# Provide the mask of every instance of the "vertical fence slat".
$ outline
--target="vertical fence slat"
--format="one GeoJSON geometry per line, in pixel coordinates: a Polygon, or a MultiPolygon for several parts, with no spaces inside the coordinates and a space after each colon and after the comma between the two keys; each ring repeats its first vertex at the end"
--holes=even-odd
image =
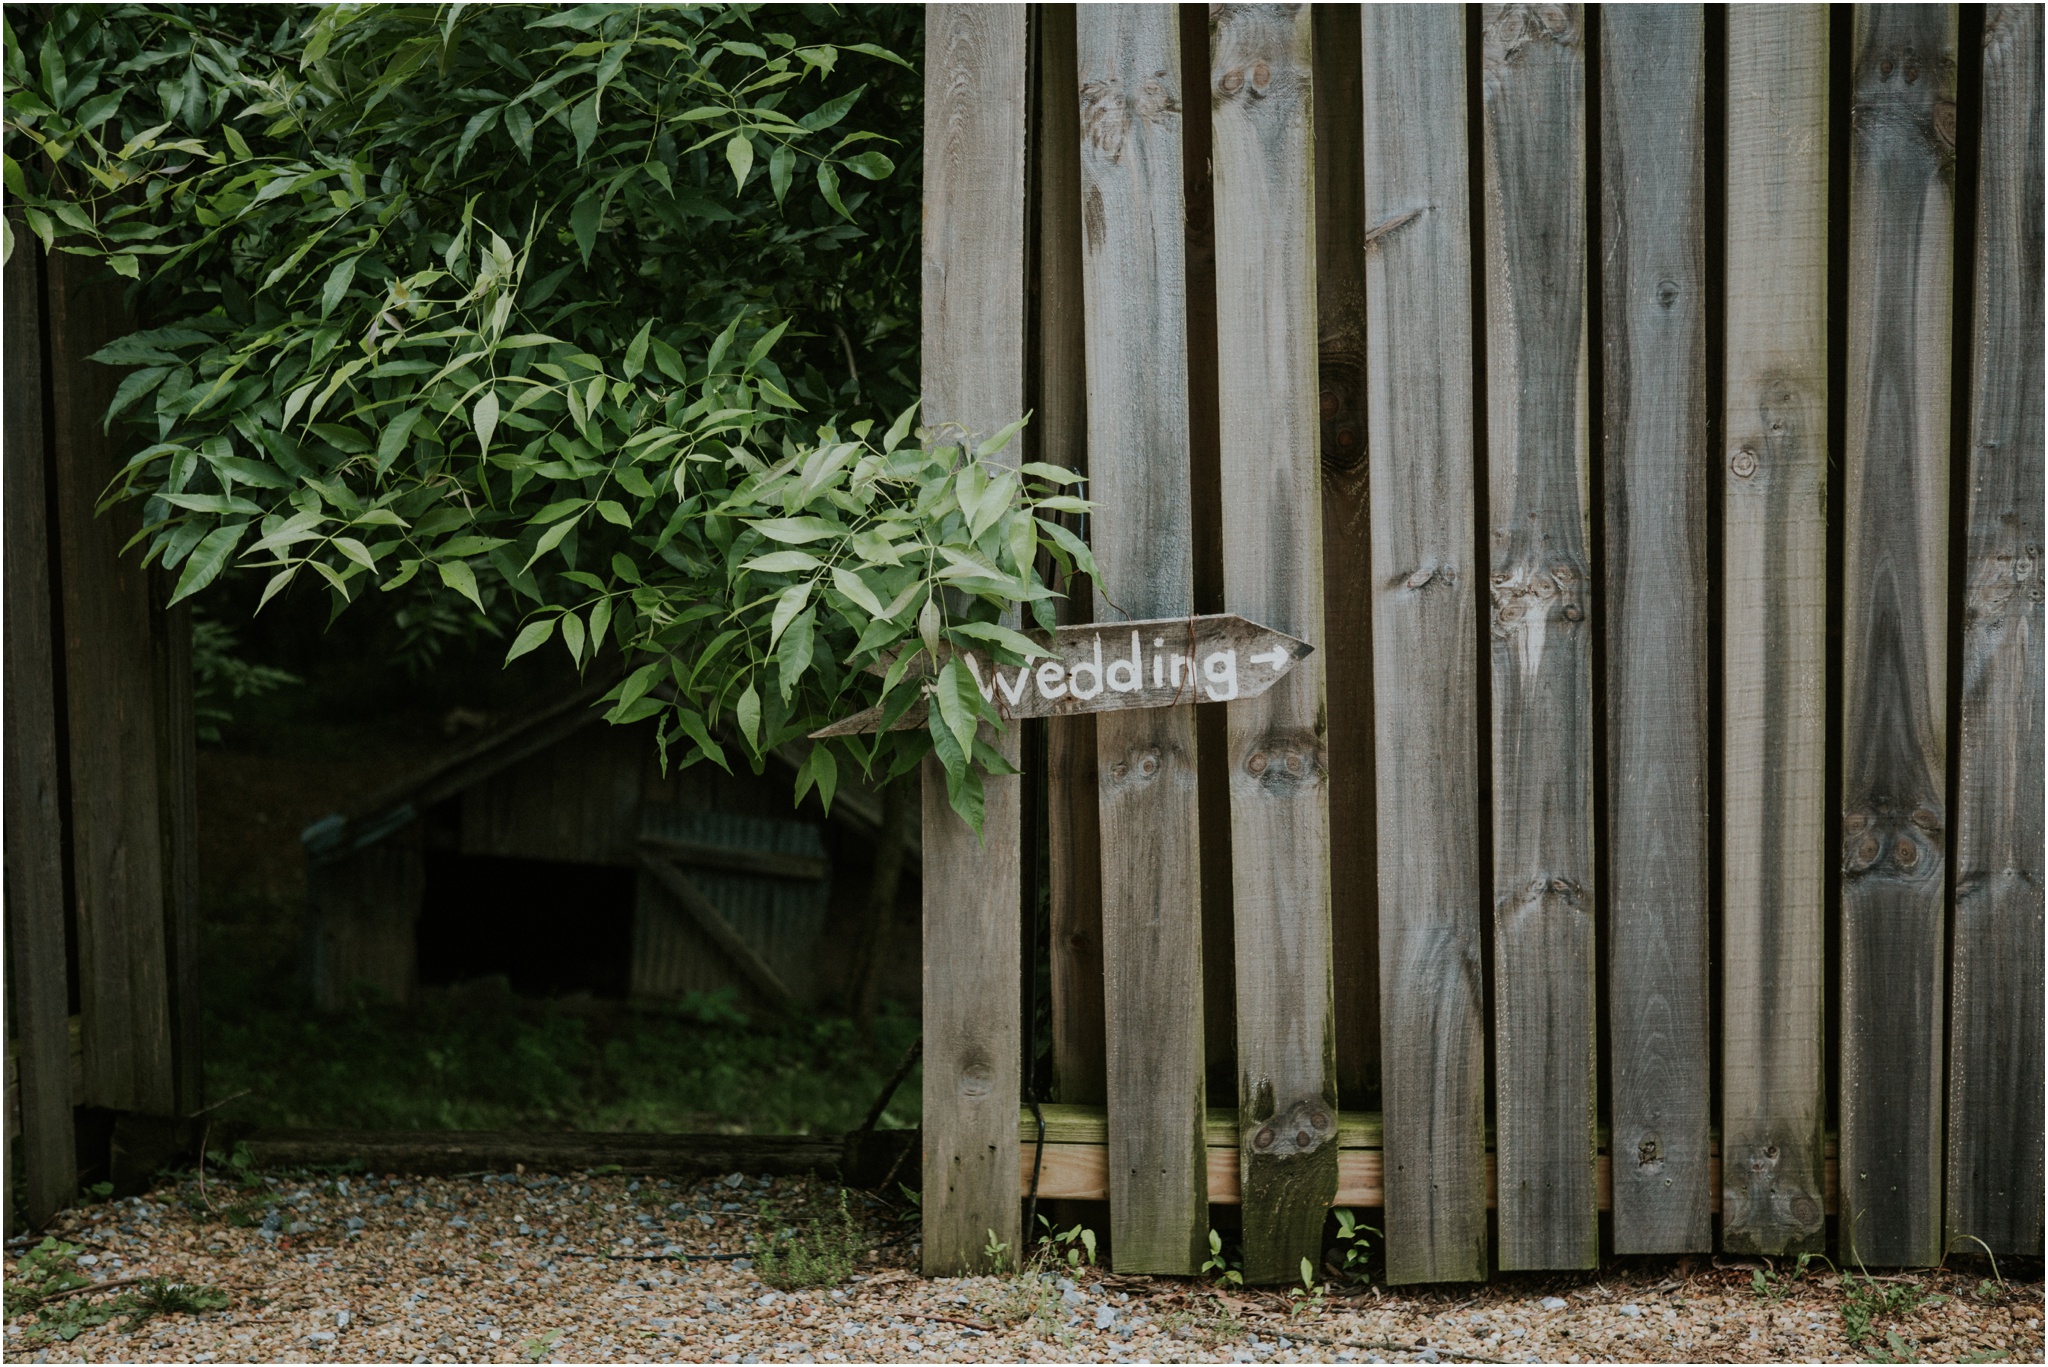
{"type": "Polygon", "coordinates": [[[158,763],[161,743],[150,573],[135,554],[120,556],[120,547],[140,520],[133,505],[100,517],[96,503],[121,465],[121,435],[102,432],[102,420],[119,374],[84,358],[130,329],[117,286],[91,282],[96,271],[83,258],[59,253],[47,260],[50,356],[67,380],[53,387],[53,443],[69,740],[70,810],[86,1103],[168,1116],[176,1107],[158,763]]]}
{"type": "Polygon", "coordinates": [[[2043,13],[2036,5],[1997,5],[1986,17],[1977,237],[1958,797],[1946,1244],[1951,1251],[1973,1251],[1970,1235],[2000,1254],[2040,1255],[2043,1245],[2043,730],[2044,682],[2043,565],[2043,13]]]}
{"type": "MultiPolygon", "coordinates": [[[[1083,715],[1047,719],[1047,743],[1051,1029],[1054,1100],[1070,1104],[1101,1104],[1106,1100],[1099,834],[1095,718],[1083,715]]],[[[1039,401],[1035,424],[1042,460],[1086,473],[1087,413],[1076,68],[1076,7],[1071,3],[1042,5],[1037,198],[1039,327],[1039,401]]],[[[1059,608],[1064,622],[1090,621],[1092,602],[1086,580],[1071,584],[1059,608]]]]}
{"type": "Polygon", "coordinates": [[[1728,10],[1726,296],[1723,509],[1723,868],[1722,1245],[1730,1251],[1776,1254],[1819,1250],[1824,1231],[1823,1150],[1824,870],[1829,20],[1821,5],[1753,5],[1728,10]]]}
{"type": "Polygon", "coordinates": [[[1485,1059],[1480,910],[1485,900],[1480,830],[1473,375],[1464,14],[1456,6],[1386,5],[1363,8],[1365,286],[1367,290],[1372,609],[1375,717],[1387,1276],[1392,1283],[1483,1279],[1487,1269],[1484,1156],[1485,1059]]]}
{"type": "Polygon", "coordinates": [[[1614,1250],[1628,1255],[1710,1249],[1708,953],[1706,385],[1705,378],[1704,13],[1697,5],[1611,5],[1603,8],[1600,51],[1604,329],[1604,452],[1610,885],[1608,895],[1614,1250]]]}
{"type": "Polygon", "coordinates": [[[5,678],[5,899],[10,1001],[10,1041],[16,1045],[22,1132],[8,1158],[21,1166],[23,1206],[17,1213],[36,1229],[77,1193],[71,1087],[58,744],[46,499],[41,253],[21,231],[5,271],[5,428],[4,432],[5,678]]]}
{"type": "MultiPolygon", "coordinates": [[[[929,1275],[952,1275],[981,1267],[991,1239],[1017,1253],[1021,1242],[1017,1116],[1020,1101],[1019,974],[1019,794],[1017,778],[987,779],[984,830],[980,839],[951,812],[942,768],[928,759],[923,770],[923,1266],[929,1275]]],[[[1024,6],[949,4],[927,8],[922,353],[923,419],[929,425],[956,423],[985,434],[1022,415],[1024,359],[1026,34],[1024,6]]],[[[1005,731],[1004,752],[1015,763],[1018,730],[1005,731]]]]}
{"type": "Polygon", "coordinates": [[[1583,12],[1581,6],[1487,5],[1484,11],[1484,161],[1493,726],[1495,1026],[1499,1263],[1503,1270],[1592,1266],[1597,1258],[1593,779],[1587,418],[1588,344],[1585,316],[1585,170],[1583,12]]]}
{"type": "MultiPolygon", "coordinates": [[[[1145,662],[1162,642],[1116,634],[1115,619],[1189,616],[1193,606],[1180,83],[1176,15],[1159,5],[1090,5],[1078,16],[1081,182],[1094,550],[1101,573],[1105,655],[1145,662]]],[[[1101,847],[1115,853],[1102,869],[1112,1250],[1117,1271],[1192,1275],[1208,1253],[1198,788],[1193,708],[1106,712],[1096,718],[1101,847]]]]}
{"type": "Polygon", "coordinates": [[[1321,4],[1313,9],[1316,254],[1325,621],[1323,648],[1328,717],[1331,890],[1336,1069],[1340,1103],[1350,1109],[1374,1109],[1380,1102],[1379,990],[1374,795],[1371,603],[1365,374],[1366,349],[1363,148],[1359,7],[1321,4]]]}
{"type": "Polygon", "coordinates": [[[1949,5],[1858,5],[1855,12],[1854,111],[1851,123],[1846,435],[1846,537],[1843,629],[1841,1206],[1845,1248],[1869,1264],[1930,1264],[1940,1259],[1947,582],[1953,200],[1949,177],[1954,131],[1956,11],[1949,5]]]}
{"type": "MultiPolygon", "coordinates": [[[[1231,611],[1316,643],[1323,633],[1320,476],[1317,459],[1311,37],[1309,5],[1222,5],[1212,12],[1209,90],[1214,143],[1219,389],[1226,600],[1231,611]]],[[[1337,1130],[1328,885],[1328,795],[1323,706],[1323,656],[1318,653],[1258,698],[1228,705],[1245,1277],[1252,1282],[1295,1281],[1303,1258],[1319,1260],[1325,1209],[1337,1190],[1337,1130]]]]}

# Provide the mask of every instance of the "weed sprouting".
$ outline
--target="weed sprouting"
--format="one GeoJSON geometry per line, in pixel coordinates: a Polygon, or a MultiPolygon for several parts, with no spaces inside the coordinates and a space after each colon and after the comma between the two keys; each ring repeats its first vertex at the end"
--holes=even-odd
{"type": "Polygon", "coordinates": [[[849,1207],[846,1189],[838,1189],[836,1204],[824,1201],[814,1183],[806,1187],[799,1206],[786,1223],[776,1205],[764,1203],[761,1218],[770,1231],[756,1258],[757,1273],[764,1282],[783,1290],[840,1285],[854,1272],[866,1244],[862,1232],[849,1207]]]}
{"type": "Polygon", "coordinates": [[[1230,1257],[1226,1252],[1221,1235],[1213,1227],[1209,1232],[1210,1257],[1204,1262],[1201,1271],[1204,1276],[1213,1276],[1219,1285],[1241,1287],[1243,1283],[1241,1260],[1230,1257]]]}
{"type": "Polygon", "coordinates": [[[122,1331],[131,1332],[158,1315],[200,1313],[226,1308],[229,1296],[217,1288],[153,1278],[111,1297],[93,1296],[94,1281],[75,1270],[79,1247],[48,1237],[18,1260],[15,1272],[6,1285],[5,1312],[8,1319],[32,1312],[36,1316],[23,1335],[21,1347],[39,1346],[55,1341],[70,1342],[86,1331],[126,1315],[122,1331]]]}

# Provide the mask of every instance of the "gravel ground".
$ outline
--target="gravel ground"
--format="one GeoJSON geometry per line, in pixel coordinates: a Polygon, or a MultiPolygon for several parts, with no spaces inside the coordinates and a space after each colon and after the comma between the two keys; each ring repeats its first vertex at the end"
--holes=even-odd
{"type": "MultiPolygon", "coordinates": [[[[1487,1287],[1422,1289],[1418,1294],[1363,1288],[1314,1299],[1072,1269],[1058,1275],[924,1280],[913,1274],[915,1212],[869,1208],[847,1250],[857,1269],[841,1287],[778,1293],[759,1279],[757,1232],[804,1200],[797,1183],[740,1177],[676,1184],[594,1173],[562,1177],[519,1173],[438,1179],[313,1175],[213,1180],[204,1199],[192,1179],[139,1198],[68,1212],[50,1232],[78,1247],[77,1271],[109,1286],[156,1276],[225,1290],[225,1310],[156,1316],[126,1334],[119,1319],[62,1342],[41,1336],[17,1300],[23,1240],[8,1244],[7,1359],[17,1361],[687,1361],[1153,1361],[2043,1361],[2041,1282],[1987,1283],[1977,1274],[1937,1272],[1845,1284],[1820,1264],[1802,1279],[1745,1261],[1641,1260],[1594,1275],[1501,1277],[1487,1287]]],[[[96,1293],[79,1293],[44,1310],[92,1304],[96,1293]]]]}

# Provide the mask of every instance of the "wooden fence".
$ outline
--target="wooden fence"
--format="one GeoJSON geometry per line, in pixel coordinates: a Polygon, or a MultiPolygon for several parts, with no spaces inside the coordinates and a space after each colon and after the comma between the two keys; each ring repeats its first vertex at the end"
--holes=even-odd
{"type": "Polygon", "coordinates": [[[2042,11],[2028,6],[938,6],[928,10],[923,416],[988,432],[1029,409],[1031,456],[1087,470],[1101,592],[1068,604],[1075,621],[1232,611],[1313,643],[1317,653],[1255,700],[1011,726],[1027,777],[991,782],[981,843],[925,789],[924,1263],[949,1273],[1025,1243],[1020,1197],[1105,1199],[1118,1270],[1195,1272],[1219,1203],[1238,1203],[1247,1277],[1290,1281],[1319,1250],[1330,1204],[1379,1206],[1390,1281],[1469,1280],[1499,1269],[1592,1267],[1602,1253],[1837,1250],[1871,1265],[1932,1264],[1953,1247],[2042,1252],[2043,676],[2042,11]]]}

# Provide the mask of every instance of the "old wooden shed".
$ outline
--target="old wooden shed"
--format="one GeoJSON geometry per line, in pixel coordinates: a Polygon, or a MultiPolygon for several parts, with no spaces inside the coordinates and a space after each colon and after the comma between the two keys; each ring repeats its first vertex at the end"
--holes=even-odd
{"type": "MultiPolygon", "coordinates": [[[[772,763],[763,774],[662,766],[651,724],[613,727],[592,704],[601,686],[562,697],[507,722],[344,814],[322,818],[301,835],[309,859],[309,986],[322,1008],[338,1009],[359,993],[405,1003],[423,986],[502,973],[515,989],[655,1000],[732,988],[744,1010],[789,1010],[837,1001],[848,989],[852,946],[866,930],[884,812],[873,792],[840,792],[828,815],[813,796],[792,810],[790,770],[772,763]]],[[[905,951],[882,954],[884,991],[916,997],[915,915],[892,917],[905,951]]]]}

